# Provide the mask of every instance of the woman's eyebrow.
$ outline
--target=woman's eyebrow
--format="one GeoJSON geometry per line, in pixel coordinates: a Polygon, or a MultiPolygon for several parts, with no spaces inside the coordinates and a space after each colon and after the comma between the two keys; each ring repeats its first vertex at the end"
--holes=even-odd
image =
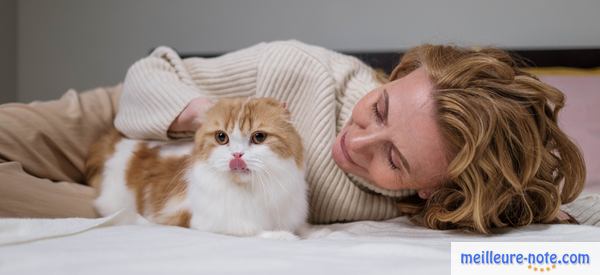
{"type": "MultiPolygon", "coordinates": [[[[386,126],[388,122],[389,106],[389,97],[386,89],[383,90],[384,106],[384,112],[385,112],[383,116],[384,123],[386,126]]],[[[410,166],[406,158],[405,157],[397,147],[396,145],[392,143],[393,147],[393,150],[396,152],[400,159],[406,171],[410,174],[411,170],[410,166]]]]}

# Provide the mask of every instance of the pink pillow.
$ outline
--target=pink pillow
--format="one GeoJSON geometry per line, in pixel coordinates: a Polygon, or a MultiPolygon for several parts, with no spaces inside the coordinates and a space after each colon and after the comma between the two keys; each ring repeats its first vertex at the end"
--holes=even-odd
{"type": "Polygon", "coordinates": [[[545,82],[561,90],[566,95],[566,104],[559,116],[559,124],[564,130],[580,148],[583,152],[587,168],[587,177],[585,191],[592,192],[600,192],[600,75],[595,75],[540,75],[540,78],[545,82]]]}

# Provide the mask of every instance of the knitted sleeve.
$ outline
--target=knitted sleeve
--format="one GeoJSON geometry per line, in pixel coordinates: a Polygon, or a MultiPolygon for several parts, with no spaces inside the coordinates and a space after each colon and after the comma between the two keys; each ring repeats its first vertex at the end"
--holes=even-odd
{"type": "Polygon", "coordinates": [[[190,58],[183,60],[173,49],[166,47],[160,47],[154,50],[149,56],[138,61],[129,68],[123,84],[123,92],[121,96],[114,124],[117,129],[129,138],[142,139],[168,140],[167,130],[171,124],[193,98],[204,96],[208,97],[229,96],[249,96],[255,94],[257,61],[262,49],[262,43],[258,45],[214,58],[190,58]]]}
{"type": "Polygon", "coordinates": [[[562,210],[566,212],[572,216],[576,220],[581,224],[596,226],[600,226],[600,194],[596,193],[582,193],[576,200],[568,204],[561,206],[562,210]]]}

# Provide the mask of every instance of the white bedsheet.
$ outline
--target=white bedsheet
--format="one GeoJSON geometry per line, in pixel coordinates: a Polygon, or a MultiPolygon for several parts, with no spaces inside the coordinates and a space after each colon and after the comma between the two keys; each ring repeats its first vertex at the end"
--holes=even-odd
{"type": "Polygon", "coordinates": [[[119,216],[99,219],[20,220],[16,219],[0,220],[0,274],[100,274],[104,275],[127,274],[298,274],[306,275],[321,274],[450,274],[450,241],[600,241],[600,228],[581,225],[534,225],[523,228],[507,230],[501,234],[486,236],[450,231],[429,230],[414,225],[403,217],[383,222],[361,222],[315,227],[304,240],[276,240],[253,238],[239,238],[202,232],[176,227],[149,225],[132,225],[110,226],[119,216]]]}

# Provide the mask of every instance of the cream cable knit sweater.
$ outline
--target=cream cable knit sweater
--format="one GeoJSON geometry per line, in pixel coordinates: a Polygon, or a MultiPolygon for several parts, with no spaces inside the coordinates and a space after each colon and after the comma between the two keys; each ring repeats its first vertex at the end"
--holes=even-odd
{"type": "Polygon", "coordinates": [[[263,43],[215,58],[190,58],[182,60],[171,48],[159,47],[149,56],[138,61],[129,69],[124,84],[115,126],[128,137],[135,138],[168,140],[167,129],[177,116],[192,99],[201,96],[213,98],[218,97],[243,96],[272,97],[288,103],[294,123],[302,137],[306,149],[307,179],[310,186],[311,223],[325,223],[371,219],[376,220],[387,219],[400,215],[394,204],[394,198],[412,194],[410,190],[392,192],[375,187],[362,180],[348,175],[336,166],[330,154],[334,138],[349,117],[356,102],[369,91],[382,84],[377,81],[373,70],[358,59],[322,48],[294,41],[263,43]]]}

